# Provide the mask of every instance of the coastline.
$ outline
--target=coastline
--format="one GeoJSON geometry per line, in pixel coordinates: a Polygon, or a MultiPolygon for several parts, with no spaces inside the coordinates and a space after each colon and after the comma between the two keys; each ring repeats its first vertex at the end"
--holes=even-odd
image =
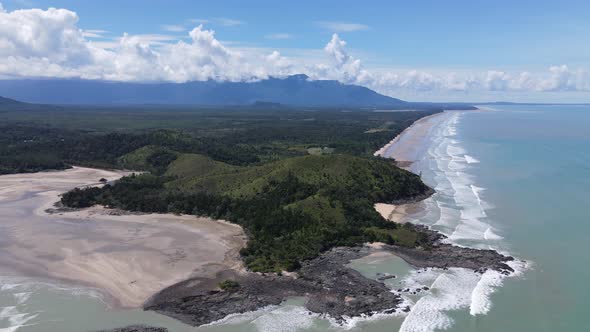
{"type": "MultiPolygon", "coordinates": [[[[369,317],[376,314],[388,314],[410,312],[410,308],[404,305],[402,294],[408,290],[397,291],[391,290],[383,282],[388,277],[375,280],[364,277],[346,265],[352,260],[383,252],[394,254],[416,268],[437,268],[442,271],[451,268],[466,268],[480,275],[492,271],[503,274],[510,274],[514,270],[505,263],[514,259],[494,251],[460,247],[445,243],[445,236],[424,226],[407,223],[404,227],[414,228],[424,234],[423,243],[425,247],[409,248],[392,245],[370,244],[360,247],[343,247],[333,249],[311,260],[303,262],[299,274],[304,278],[298,278],[297,274],[289,275],[246,273],[240,276],[224,276],[240,284],[235,290],[221,290],[216,287],[206,288],[192,286],[190,280],[177,284],[155,295],[146,305],[145,309],[152,310],[178,319],[190,325],[199,326],[222,320],[227,316],[258,310],[271,305],[278,305],[290,297],[301,296],[308,298],[304,306],[310,313],[326,315],[340,324],[353,317],[369,317]],[[200,306],[206,302],[207,311],[200,306]]],[[[413,215],[413,211],[421,201],[431,196],[433,191],[415,199],[394,204],[376,204],[377,210],[387,219],[393,218],[397,222],[401,222],[413,215]],[[407,209],[409,213],[403,213],[403,209],[407,209]]],[[[427,135],[429,128],[429,120],[444,113],[438,113],[428,117],[416,126],[410,126],[393,140],[393,144],[400,144],[400,136],[404,136],[418,128],[421,135],[427,135]]],[[[388,147],[394,146],[389,142],[388,147]]]]}
{"type": "MultiPolygon", "coordinates": [[[[245,244],[243,232],[236,234],[237,225],[205,218],[156,214],[139,214],[96,207],[67,212],[58,210],[48,214],[45,210],[57,200],[60,191],[45,185],[37,191],[31,191],[34,197],[45,199],[34,212],[37,217],[54,220],[65,227],[99,225],[122,236],[106,232],[111,243],[105,244],[104,232],[89,241],[88,234],[76,234],[78,243],[64,258],[63,253],[45,257],[45,265],[50,259],[71,261],[66,267],[67,276],[52,274],[52,278],[84,283],[101,289],[114,297],[119,307],[140,307],[160,313],[194,326],[204,325],[223,319],[229,315],[255,311],[270,305],[277,305],[291,297],[307,297],[305,308],[311,313],[327,316],[341,323],[352,317],[365,317],[380,313],[390,314],[411,311],[403,303],[401,293],[393,291],[380,280],[366,278],[356,271],[346,266],[351,260],[384,251],[395,254],[413,266],[438,268],[463,267],[482,274],[489,270],[507,274],[513,270],[504,263],[513,259],[493,251],[458,247],[442,242],[445,238],[439,233],[410,223],[406,226],[420,229],[426,235],[421,248],[405,248],[391,245],[336,248],[302,264],[299,274],[261,274],[244,271],[238,252],[245,244]],[[210,241],[204,246],[213,247],[230,239],[220,239],[218,230],[204,229],[206,224],[233,229],[230,238],[238,237],[242,240],[226,247],[221,258],[214,249],[195,246],[195,236],[201,236],[210,241]],[[218,287],[219,282],[230,279],[240,284],[236,289],[222,290],[218,287]],[[128,264],[129,259],[134,262],[149,257],[150,265],[158,266],[160,271],[145,266],[128,264]],[[178,241],[188,244],[182,251],[162,252],[169,247],[179,248],[178,241]],[[74,254],[83,248],[85,252],[83,259],[74,254]],[[113,252],[125,252],[119,257],[113,258],[113,252]],[[92,242],[97,240],[101,242],[97,247],[92,242]],[[116,280],[105,284],[105,279],[116,280]]],[[[421,119],[419,124],[410,126],[381,150],[385,153],[389,148],[403,144],[412,144],[412,140],[403,140],[410,132],[429,133],[429,120],[444,113],[438,113],[421,119]]],[[[395,214],[400,222],[413,214],[405,210],[434,193],[405,202],[394,202],[392,210],[385,211],[388,218],[395,214]]],[[[58,270],[64,266],[44,265],[47,270],[58,270]]],[[[33,262],[40,257],[26,257],[33,262]]],[[[82,185],[98,184],[94,182],[82,185]]]]}
{"type": "Polygon", "coordinates": [[[89,287],[98,290],[110,306],[118,308],[139,308],[155,293],[169,286],[192,277],[210,277],[223,270],[230,269],[238,271],[242,269],[239,251],[245,245],[246,239],[241,227],[227,222],[192,216],[178,216],[170,214],[136,214],[95,207],[68,212],[60,211],[45,212],[59,200],[59,194],[78,186],[99,185],[98,179],[103,178],[114,180],[128,173],[76,167],[65,171],[8,175],[0,177],[3,199],[0,203],[0,211],[3,215],[3,226],[9,226],[12,231],[4,235],[3,250],[0,256],[0,271],[4,274],[38,278],[68,285],[89,287]],[[26,210],[31,208],[25,219],[14,211],[26,210]]]}
{"type": "MultiPolygon", "coordinates": [[[[412,172],[411,166],[415,162],[415,149],[424,142],[421,142],[428,134],[434,124],[430,121],[435,119],[451,111],[443,111],[421,118],[405,129],[385,145],[374,153],[374,156],[391,159],[395,161],[396,166],[412,172]]],[[[408,218],[424,210],[419,200],[415,202],[402,202],[399,204],[395,204],[380,202],[375,204],[375,209],[384,219],[398,223],[405,223],[409,221],[408,218]]]]}
{"type": "MultiPolygon", "coordinates": [[[[413,161],[405,159],[399,159],[396,157],[392,156],[389,150],[395,146],[399,144],[400,140],[409,132],[413,132],[417,130],[417,127],[425,127],[419,129],[421,133],[426,133],[430,127],[428,124],[429,120],[438,117],[449,111],[443,111],[426,116],[419,119],[406,128],[389,142],[382,147],[373,154],[374,156],[378,156],[386,158],[393,158],[396,162],[400,168],[408,169],[413,161]]],[[[412,148],[411,146],[408,148],[412,148]]]]}

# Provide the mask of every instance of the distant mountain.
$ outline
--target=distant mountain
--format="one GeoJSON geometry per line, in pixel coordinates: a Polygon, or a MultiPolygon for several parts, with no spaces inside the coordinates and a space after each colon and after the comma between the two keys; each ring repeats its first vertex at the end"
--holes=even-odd
{"type": "Polygon", "coordinates": [[[53,104],[154,104],[183,105],[248,105],[264,103],[289,106],[326,107],[403,107],[409,104],[404,101],[383,95],[365,87],[345,84],[332,80],[311,80],[305,75],[301,74],[282,78],[274,78],[253,82],[234,82],[198,81],[183,83],[138,83],[67,79],[46,79],[0,80],[0,95],[32,103],[53,104]]]}
{"type": "Polygon", "coordinates": [[[23,104],[23,103],[12,99],[6,98],[0,96],[0,106],[17,105],[23,104]]]}

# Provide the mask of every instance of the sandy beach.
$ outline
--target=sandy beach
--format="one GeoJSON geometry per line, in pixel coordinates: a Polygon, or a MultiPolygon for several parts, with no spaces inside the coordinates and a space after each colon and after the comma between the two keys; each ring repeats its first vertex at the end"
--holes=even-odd
{"type": "MultiPolygon", "coordinates": [[[[424,117],[415,122],[398,135],[390,142],[374,153],[375,156],[380,156],[386,158],[394,158],[398,167],[412,171],[412,164],[423,149],[427,148],[427,144],[425,141],[428,136],[430,130],[437,122],[439,117],[446,113],[446,111],[424,117]]],[[[376,203],[374,206],[376,211],[381,214],[384,219],[398,223],[406,223],[410,218],[418,213],[423,212],[424,208],[421,202],[416,203],[402,204],[397,205],[384,203],[376,203]]]]}
{"type": "Polygon", "coordinates": [[[420,203],[413,203],[394,205],[395,204],[377,203],[374,206],[376,211],[381,214],[383,218],[393,222],[400,223],[404,223],[408,222],[408,218],[412,216],[416,213],[421,211],[420,203]]]}
{"type": "Polygon", "coordinates": [[[32,277],[98,288],[111,305],[125,307],[139,307],[152,295],[166,287],[191,277],[213,278],[218,272],[230,269],[242,269],[238,251],[246,244],[246,238],[241,227],[226,222],[192,216],[180,216],[168,214],[127,214],[98,207],[94,207],[73,212],[47,213],[46,209],[51,207],[59,198],[59,194],[78,186],[99,185],[98,179],[115,180],[129,173],[118,171],[109,171],[76,167],[63,171],[8,175],[0,176],[0,274],[5,275],[32,277]]]}
{"type": "Polygon", "coordinates": [[[415,160],[420,151],[420,147],[427,136],[431,127],[436,123],[436,118],[445,113],[443,112],[439,112],[422,118],[416,121],[379,150],[374,153],[375,156],[380,156],[386,158],[391,158],[395,159],[398,166],[402,168],[410,170],[412,162],[415,160]]]}

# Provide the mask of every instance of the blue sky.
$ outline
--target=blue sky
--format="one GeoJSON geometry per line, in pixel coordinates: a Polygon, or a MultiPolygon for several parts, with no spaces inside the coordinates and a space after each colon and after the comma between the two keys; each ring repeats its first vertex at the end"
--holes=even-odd
{"type": "MultiPolygon", "coordinates": [[[[131,80],[166,80],[179,81],[210,78],[239,80],[250,77],[280,76],[302,71],[317,79],[326,78],[368,86],[381,92],[416,100],[497,100],[590,102],[590,79],[586,72],[590,67],[590,1],[317,1],[123,1],[70,1],[0,0],[7,15],[16,16],[14,10],[36,8],[46,11],[49,7],[63,8],[75,14],[78,20],[74,27],[83,30],[85,40],[110,52],[119,52],[122,34],[134,37],[134,47],[142,43],[149,47],[150,57],[162,59],[173,58],[168,47],[181,41],[194,46],[190,54],[200,58],[193,63],[216,63],[215,68],[198,72],[198,65],[190,72],[182,69],[182,74],[156,73],[148,77],[114,71],[107,76],[86,75],[91,78],[131,80]],[[189,32],[202,23],[201,31],[196,31],[211,41],[205,32],[214,31],[214,39],[228,52],[241,57],[235,63],[248,63],[251,70],[236,72],[229,59],[219,60],[212,56],[203,62],[203,52],[219,52],[219,48],[206,46],[197,49],[189,32]],[[258,65],[259,60],[275,51],[279,54],[274,57],[271,64],[258,65]]],[[[80,76],[80,70],[105,73],[112,69],[89,67],[76,67],[55,53],[56,76],[80,76]]],[[[29,64],[31,56],[42,57],[33,44],[34,52],[15,53],[13,57],[23,57],[29,64]]],[[[52,76],[41,72],[5,73],[4,76],[52,76]]],[[[106,59],[109,55],[93,54],[94,59],[106,59]]],[[[16,45],[21,42],[10,36],[3,36],[16,45]]],[[[43,18],[33,24],[53,24],[43,18]]],[[[68,52],[57,48],[50,48],[48,52],[68,52]]],[[[1,57],[12,56],[6,51],[1,57]]],[[[119,54],[112,56],[127,59],[119,54]]]]}

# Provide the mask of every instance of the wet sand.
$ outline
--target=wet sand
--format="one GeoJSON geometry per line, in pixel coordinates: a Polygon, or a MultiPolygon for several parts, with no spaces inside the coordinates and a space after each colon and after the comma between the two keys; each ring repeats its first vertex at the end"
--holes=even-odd
{"type": "MultiPolygon", "coordinates": [[[[375,156],[380,156],[384,158],[391,158],[395,159],[397,166],[410,171],[417,172],[412,169],[412,165],[421,154],[423,150],[428,148],[428,144],[427,139],[431,128],[439,122],[441,117],[448,111],[444,111],[419,119],[379,150],[374,153],[375,156]]],[[[378,203],[374,205],[377,212],[381,214],[384,219],[398,223],[405,223],[416,217],[417,214],[423,213],[425,208],[422,202],[414,202],[416,203],[400,204],[396,205],[383,203],[378,203]]]]}
{"type": "Polygon", "coordinates": [[[395,204],[377,203],[374,206],[377,212],[385,219],[393,222],[402,224],[407,222],[417,213],[421,211],[421,206],[419,201],[415,203],[403,204],[393,205],[395,204]]]}
{"type": "Polygon", "coordinates": [[[420,154],[425,145],[425,140],[428,136],[430,129],[439,121],[437,118],[449,111],[445,111],[424,117],[415,122],[398,135],[390,142],[374,153],[375,156],[380,156],[386,158],[394,158],[399,167],[410,170],[412,164],[420,154]]]}
{"type": "Polygon", "coordinates": [[[112,305],[124,307],[139,307],[154,294],[164,288],[188,278],[197,277],[211,278],[224,269],[242,269],[238,251],[245,245],[246,239],[241,227],[225,222],[191,216],[179,216],[167,214],[122,214],[100,207],[95,207],[78,211],[49,214],[45,210],[50,207],[59,199],[58,195],[77,186],[100,185],[99,179],[115,180],[128,173],[119,171],[109,171],[76,167],[71,170],[0,176],[0,274],[7,275],[34,277],[96,288],[103,293],[112,305]]]}

